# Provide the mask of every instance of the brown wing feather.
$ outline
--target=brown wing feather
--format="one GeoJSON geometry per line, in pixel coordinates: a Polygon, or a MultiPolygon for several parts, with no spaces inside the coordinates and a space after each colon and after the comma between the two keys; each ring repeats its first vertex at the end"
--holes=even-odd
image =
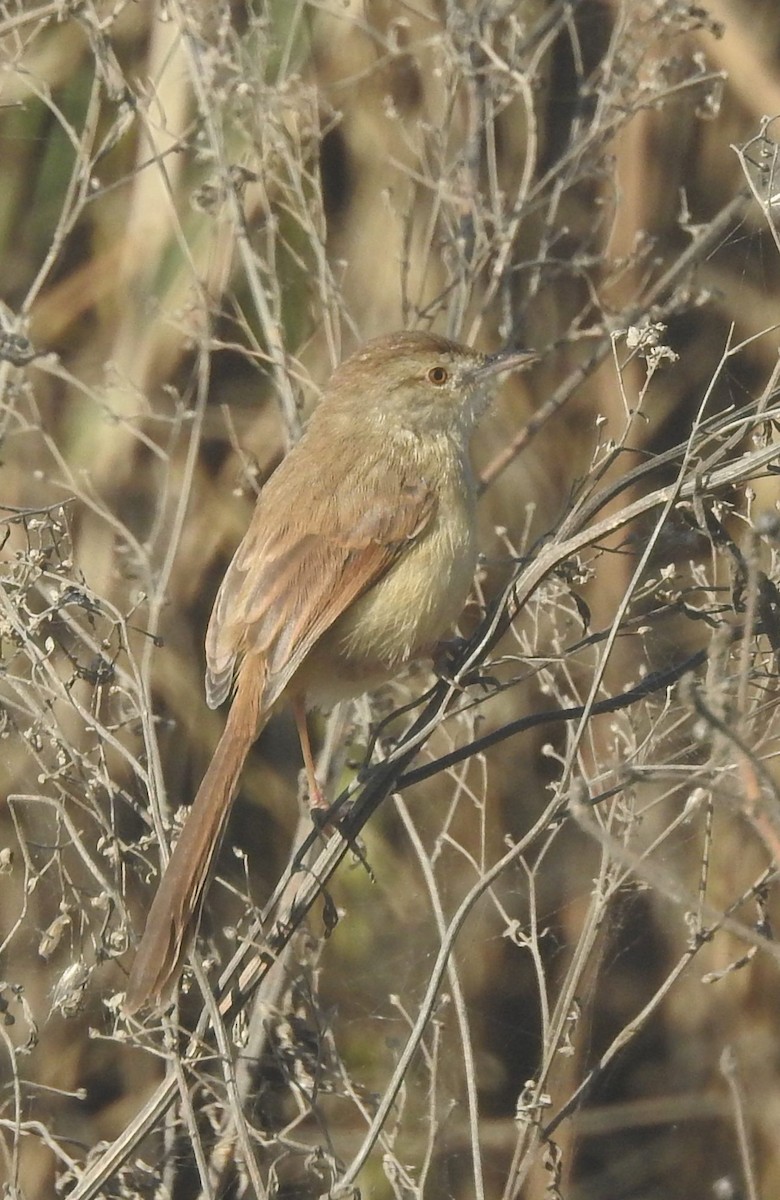
{"type": "Polygon", "coordinates": [[[216,600],[207,635],[207,699],[213,708],[227,696],[238,659],[250,651],[265,658],[267,682],[263,703],[266,708],[277,699],[315,642],[359,596],[366,592],[388,571],[404,548],[426,528],[436,508],[435,494],[424,480],[412,478],[383,463],[363,475],[354,491],[341,481],[339,512],[332,496],[317,497],[306,505],[310,526],[304,529],[296,519],[295,507],[279,512],[299,498],[286,494],[284,478],[277,483],[277,475],[284,472],[284,463],[267,486],[271,494],[261,496],[250,526],[226,574],[216,600]]]}

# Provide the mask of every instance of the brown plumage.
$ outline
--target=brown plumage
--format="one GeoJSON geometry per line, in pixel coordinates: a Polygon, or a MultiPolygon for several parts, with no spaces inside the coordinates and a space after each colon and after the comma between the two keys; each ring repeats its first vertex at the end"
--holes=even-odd
{"type": "Polygon", "coordinates": [[[215,708],[236,687],[226,725],[151,907],[126,991],[125,1010],[132,1013],[148,1002],[161,1006],[169,1001],[193,935],[246,754],[282,695],[294,704],[313,802],[321,803],[306,733],[304,710],[358,695],[395,676],[409,661],[429,654],[463,609],[475,566],[475,493],[468,460],[468,442],[493,376],[534,358],[522,353],[490,357],[432,334],[399,333],[370,342],[336,369],[302,438],[265,485],[248,528],[218,591],[206,637],[208,703],[215,708]]]}

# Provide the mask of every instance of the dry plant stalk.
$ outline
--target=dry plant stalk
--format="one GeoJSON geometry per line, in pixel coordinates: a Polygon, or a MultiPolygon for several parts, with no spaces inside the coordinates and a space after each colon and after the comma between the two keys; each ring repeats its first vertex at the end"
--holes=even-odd
{"type": "Polygon", "coordinates": [[[772,939],[780,833],[777,774],[779,624],[777,229],[778,63],[770,49],[780,16],[763,0],[698,8],[671,0],[374,3],[21,3],[0,5],[3,289],[0,298],[0,615],[3,811],[0,842],[3,1088],[0,1109],[0,1178],[13,1196],[276,1195],[519,1198],[776,1194],[780,1163],[776,1145],[778,952],[772,939]],[[321,728],[321,765],[341,831],[324,841],[294,805],[297,765],[285,724],[272,724],[251,761],[203,932],[174,1018],[144,1025],[118,1015],[126,968],[155,876],[223,722],[202,704],[201,636],[218,578],[245,525],[253,496],[294,439],[330,368],[360,340],[399,327],[433,329],[479,346],[525,343],[545,356],[533,376],[508,386],[479,447],[485,556],[446,678],[414,676],[321,728]]]}

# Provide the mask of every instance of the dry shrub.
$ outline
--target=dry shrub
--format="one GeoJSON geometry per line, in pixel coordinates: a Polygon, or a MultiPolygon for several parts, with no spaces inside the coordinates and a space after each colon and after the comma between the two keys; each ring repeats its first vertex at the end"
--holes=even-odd
{"type": "Polygon", "coordinates": [[[776,487],[778,237],[776,223],[779,14],[769,0],[709,0],[707,10],[670,0],[451,3],[394,0],[19,4],[0,6],[3,273],[1,322],[3,811],[0,855],[3,1045],[0,1169],[10,1196],[208,1195],[501,1197],[770,1196],[778,1194],[777,952],[771,937],[780,822],[776,779],[779,524],[776,487]],[[433,328],[478,345],[531,344],[544,354],[534,373],[509,382],[477,442],[485,557],[450,678],[435,681],[424,669],[320,725],[321,763],[344,830],[323,846],[295,797],[299,761],[288,718],[275,718],[252,755],[179,1006],[168,1018],[126,1022],[117,1002],[160,859],[195,788],[223,720],[202,703],[202,633],[218,579],[246,523],[255,493],[292,441],[332,365],[364,338],[402,326],[433,328]]]}

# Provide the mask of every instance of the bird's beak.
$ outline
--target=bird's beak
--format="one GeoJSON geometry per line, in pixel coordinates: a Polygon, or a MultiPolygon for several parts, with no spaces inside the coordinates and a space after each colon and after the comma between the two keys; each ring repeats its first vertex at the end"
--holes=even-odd
{"type": "Polygon", "coordinates": [[[505,349],[486,356],[483,362],[473,369],[472,376],[475,382],[480,383],[495,376],[523,368],[539,360],[541,356],[537,352],[515,349],[505,349]]]}

